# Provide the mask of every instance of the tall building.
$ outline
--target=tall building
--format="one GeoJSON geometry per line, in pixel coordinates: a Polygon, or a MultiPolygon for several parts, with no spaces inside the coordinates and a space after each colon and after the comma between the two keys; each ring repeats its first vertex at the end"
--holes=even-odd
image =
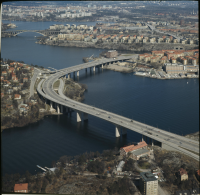
{"type": "Polygon", "coordinates": [[[158,193],[158,181],[156,177],[150,172],[141,172],[140,175],[139,185],[141,194],[144,195],[157,195],[158,193]]]}

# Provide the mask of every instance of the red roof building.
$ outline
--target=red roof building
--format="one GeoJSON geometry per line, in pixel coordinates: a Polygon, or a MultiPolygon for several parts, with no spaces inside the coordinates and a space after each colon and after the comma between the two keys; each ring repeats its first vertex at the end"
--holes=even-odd
{"type": "Polygon", "coordinates": [[[14,188],[14,192],[17,192],[28,193],[28,183],[23,183],[21,184],[15,184],[14,188]]]}
{"type": "Polygon", "coordinates": [[[147,146],[146,142],[145,141],[141,141],[143,142],[140,142],[136,145],[132,145],[124,147],[123,146],[120,150],[120,155],[125,156],[123,155],[127,155],[128,152],[131,152],[142,148],[146,148],[147,146]]]}
{"type": "Polygon", "coordinates": [[[179,174],[181,178],[181,181],[186,180],[188,180],[188,175],[186,170],[182,168],[179,169],[179,174]]]}
{"type": "Polygon", "coordinates": [[[14,94],[14,99],[21,99],[21,95],[18,94],[14,94]]]}

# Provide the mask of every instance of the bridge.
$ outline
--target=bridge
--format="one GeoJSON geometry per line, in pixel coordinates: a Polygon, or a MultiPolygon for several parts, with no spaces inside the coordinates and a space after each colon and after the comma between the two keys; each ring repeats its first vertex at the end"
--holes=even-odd
{"type": "Polygon", "coordinates": [[[56,31],[44,30],[10,30],[6,31],[1,31],[2,35],[15,36],[16,36],[22,33],[27,32],[35,32],[40,34],[44,36],[51,35],[56,35],[60,33],[60,31],[56,31]]]}
{"type": "Polygon", "coordinates": [[[176,134],[172,133],[166,131],[125,117],[85,104],[75,101],[67,97],[62,93],[64,88],[63,77],[67,77],[70,78],[71,74],[77,74],[77,78],[79,75],[79,71],[84,69],[87,71],[88,67],[90,70],[96,71],[96,68],[103,68],[109,64],[116,62],[126,60],[137,57],[134,55],[130,56],[121,56],[117,58],[103,59],[74,66],[58,70],[55,74],[52,74],[47,78],[40,81],[37,87],[37,91],[40,98],[50,105],[51,109],[54,108],[56,109],[58,114],[63,113],[70,113],[75,110],[77,117],[77,122],[88,120],[88,115],[92,115],[94,116],[110,122],[115,126],[115,136],[118,137],[123,134],[127,134],[127,129],[131,130],[138,133],[142,135],[142,139],[145,140],[150,139],[153,146],[155,140],[161,143],[161,146],[165,149],[177,151],[181,152],[199,161],[199,142],[190,139],[176,134]],[[60,80],[60,85],[57,93],[54,91],[53,86],[58,79],[60,80]]]}

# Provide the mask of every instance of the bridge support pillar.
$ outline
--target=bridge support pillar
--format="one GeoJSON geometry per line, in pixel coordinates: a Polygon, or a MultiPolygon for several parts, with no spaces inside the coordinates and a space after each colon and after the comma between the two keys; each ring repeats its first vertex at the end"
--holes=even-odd
{"type": "Polygon", "coordinates": [[[81,122],[81,112],[78,112],[77,110],[77,122],[81,122]]]}
{"type": "Polygon", "coordinates": [[[95,73],[95,67],[94,65],[93,70],[95,73]]]}
{"type": "Polygon", "coordinates": [[[122,129],[122,135],[127,135],[127,129],[123,128],[122,129]]]}
{"type": "Polygon", "coordinates": [[[85,72],[87,72],[87,68],[85,68],[85,72]]]}
{"type": "Polygon", "coordinates": [[[77,71],[77,77],[79,77],[79,71],[77,71]]]}
{"type": "Polygon", "coordinates": [[[59,104],[57,104],[57,113],[60,114],[60,111],[59,104]]]}
{"type": "Polygon", "coordinates": [[[142,134],[142,141],[144,141],[144,136],[142,134]]]}
{"type": "Polygon", "coordinates": [[[88,119],[88,114],[86,113],[84,113],[83,116],[84,121],[87,121],[88,119]]]}
{"type": "Polygon", "coordinates": [[[154,141],[155,140],[151,139],[152,143],[152,146],[154,146],[154,141]]]}
{"type": "Polygon", "coordinates": [[[102,70],[103,68],[103,63],[101,66],[102,70]]]}
{"type": "Polygon", "coordinates": [[[115,131],[115,137],[120,137],[120,127],[118,126],[116,126],[115,131]]]}
{"type": "Polygon", "coordinates": [[[61,105],[61,113],[63,113],[63,105],[61,105]]]}
{"type": "Polygon", "coordinates": [[[68,80],[70,77],[70,73],[68,73],[68,80]]]}
{"type": "Polygon", "coordinates": [[[52,101],[50,101],[50,109],[54,108],[52,106],[52,101]]]}

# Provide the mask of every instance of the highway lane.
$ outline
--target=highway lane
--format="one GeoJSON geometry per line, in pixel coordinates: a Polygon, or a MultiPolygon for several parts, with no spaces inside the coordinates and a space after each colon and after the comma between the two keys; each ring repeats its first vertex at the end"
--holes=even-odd
{"type": "Polygon", "coordinates": [[[177,140],[181,142],[181,146],[198,153],[200,151],[196,148],[199,148],[199,144],[187,138],[161,130],[139,122],[135,121],[119,115],[100,109],[84,104],[77,102],[66,97],[63,96],[65,95],[59,96],[53,89],[53,83],[59,78],[68,73],[72,72],[77,71],[83,68],[94,66],[94,63],[87,63],[88,64],[83,64],[68,68],[63,69],[50,77],[44,81],[43,88],[45,94],[49,96],[47,98],[57,103],[71,108],[75,110],[90,114],[91,115],[98,117],[111,122],[116,125],[127,128],[154,139],[167,144],[171,146],[178,147],[177,140]],[[152,135],[147,132],[147,128],[149,132],[151,130],[152,135]]]}
{"type": "Polygon", "coordinates": [[[36,68],[34,68],[34,73],[31,79],[30,90],[29,98],[34,95],[34,86],[38,76],[39,76],[39,73],[42,72],[42,71],[36,68]]]}

